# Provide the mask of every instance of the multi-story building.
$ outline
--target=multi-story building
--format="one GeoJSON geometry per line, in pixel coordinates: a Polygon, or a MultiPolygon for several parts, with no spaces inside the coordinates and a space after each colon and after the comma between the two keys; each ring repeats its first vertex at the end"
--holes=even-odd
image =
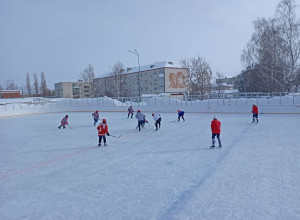
{"type": "Polygon", "coordinates": [[[55,83],[55,96],[59,98],[88,98],[93,97],[93,89],[92,82],[89,82],[80,81],[76,82],[63,82],[55,83]]]}
{"type": "Polygon", "coordinates": [[[137,67],[132,68],[128,68],[122,72],[122,74],[113,76],[113,73],[109,73],[101,77],[94,79],[94,93],[95,97],[108,96],[113,97],[120,96],[127,97],[125,96],[136,97],[140,96],[144,94],[177,93],[187,93],[186,81],[188,78],[188,69],[182,67],[178,65],[174,65],[173,62],[158,62],[158,63],[137,67]]]}

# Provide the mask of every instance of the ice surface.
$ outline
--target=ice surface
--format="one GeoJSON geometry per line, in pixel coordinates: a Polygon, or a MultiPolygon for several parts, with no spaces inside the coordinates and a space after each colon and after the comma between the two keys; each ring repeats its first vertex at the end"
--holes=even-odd
{"type": "Polygon", "coordinates": [[[93,124],[92,112],[65,112],[0,118],[1,133],[0,140],[0,219],[7,220],[34,219],[180,219],[300,219],[300,173],[299,114],[267,114],[259,115],[259,124],[252,124],[252,114],[225,114],[219,113],[218,117],[222,124],[221,136],[223,149],[210,149],[211,141],[210,123],[214,114],[186,113],[186,122],[170,122],[177,119],[176,108],[174,113],[162,113],[162,128],[158,131],[154,131],[151,112],[145,112],[150,123],[140,132],[136,131],[137,119],[127,119],[127,112],[100,112],[100,118],[107,118],[110,134],[123,136],[121,138],[107,137],[108,147],[97,148],[97,131],[93,124]],[[73,129],[56,129],[65,114],[69,114],[69,122],[73,129]]]}

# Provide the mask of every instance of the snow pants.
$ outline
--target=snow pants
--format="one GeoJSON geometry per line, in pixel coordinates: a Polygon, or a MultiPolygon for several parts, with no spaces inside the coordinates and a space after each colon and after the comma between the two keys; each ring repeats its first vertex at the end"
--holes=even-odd
{"type": "Polygon", "coordinates": [[[160,118],[156,120],[155,125],[157,131],[160,127],[161,123],[161,118],[160,118]]]}
{"type": "Polygon", "coordinates": [[[103,139],[104,145],[106,142],[106,136],[99,136],[99,145],[101,142],[103,137],[103,139]]]}
{"type": "Polygon", "coordinates": [[[216,145],[215,144],[215,137],[217,137],[219,145],[221,145],[221,143],[220,134],[217,134],[213,133],[212,136],[212,146],[216,145]]]}

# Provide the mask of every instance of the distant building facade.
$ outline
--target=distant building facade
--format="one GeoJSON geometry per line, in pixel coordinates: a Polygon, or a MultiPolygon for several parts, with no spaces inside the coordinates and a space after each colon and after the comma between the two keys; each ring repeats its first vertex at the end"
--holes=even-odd
{"type": "Polygon", "coordinates": [[[188,70],[189,69],[174,65],[173,62],[160,62],[153,64],[131,68],[127,68],[127,70],[124,70],[120,76],[114,76],[111,74],[107,74],[104,76],[99,78],[95,78],[93,82],[94,89],[94,93],[95,97],[107,96],[112,97],[119,93],[122,97],[138,97],[140,92],[141,95],[146,94],[174,93],[186,93],[187,91],[186,81],[188,78],[188,70]]]}
{"type": "Polygon", "coordinates": [[[18,90],[0,90],[0,98],[20,98],[21,96],[20,91],[18,90]]]}
{"type": "Polygon", "coordinates": [[[78,81],[76,82],[63,82],[55,83],[55,97],[60,98],[88,98],[93,97],[93,83],[91,82],[78,81]]]}

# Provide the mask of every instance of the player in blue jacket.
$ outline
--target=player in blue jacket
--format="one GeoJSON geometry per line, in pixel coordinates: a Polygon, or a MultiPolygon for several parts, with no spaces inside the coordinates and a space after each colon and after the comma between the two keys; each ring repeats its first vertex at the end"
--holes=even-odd
{"type": "Polygon", "coordinates": [[[94,119],[94,125],[96,125],[97,121],[98,123],[99,117],[99,112],[97,109],[92,115],[92,116],[94,119]]]}
{"type": "Polygon", "coordinates": [[[184,123],[185,120],[184,117],[184,111],[178,110],[178,120],[179,122],[181,117],[184,123]]]}

